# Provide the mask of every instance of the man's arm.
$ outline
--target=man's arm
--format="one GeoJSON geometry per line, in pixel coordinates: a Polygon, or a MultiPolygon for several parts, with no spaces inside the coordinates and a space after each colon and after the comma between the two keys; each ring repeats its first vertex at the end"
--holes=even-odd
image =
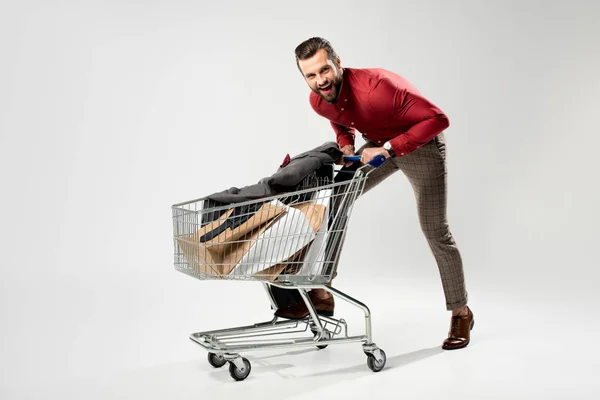
{"type": "MultiPolygon", "coordinates": [[[[343,154],[349,156],[355,155],[354,142],[355,144],[355,128],[348,127],[329,121],[336,135],[336,141],[343,154]]],[[[311,106],[316,113],[324,117],[326,117],[319,111],[318,104],[321,100],[318,96],[311,92],[309,96],[309,101],[311,106]]],[[[353,163],[344,163],[341,157],[337,164],[343,164],[347,166],[353,163]]]]}
{"type": "Polygon", "coordinates": [[[331,121],[329,121],[336,135],[336,140],[340,148],[350,145],[354,146],[355,140],[355,128],[351,128],[340,125],[331,121]]]}
{"type": "Polygon", "coordinates": [[[398,88],[394,83],[387,79],[383,79],[370,95],[371,106],[376,111],[381,111],[412,126],[404,133],[389,141],[394,151],[397,156],[405,155],[417,149],[427,143],[449,126],[449,120],[443,111],[419,94],[410,92],[403,88],[398,88]]]}
{"type": "MultiPolygon", "coordinates": [[[[355,149],[354,145],[355,139],[355,128],[349,128],[335,123],[330,120],[330,123],[334,130],[336,135],[336,139],[339,146],[344,156],[351,156],[355,155],[355,149]]],[[[343,159],[340,159],[337,163],[341,165],[349,166],[353,162],[343,162],[343,159]]]]}
{"type": "MultiPolygon", "coordinates": [[[[355,128],[348,127],[329,121],[334,131],[336,136],[336,140],[340,148],[350,145],[353,147],[355,142],[355,128]]],[[[313,110],[319,115],[323,117],[328,118],[319,110],[319,105],[322,101],[319,96],[312,92],[309,95],[309,103],[313,110]]]]}

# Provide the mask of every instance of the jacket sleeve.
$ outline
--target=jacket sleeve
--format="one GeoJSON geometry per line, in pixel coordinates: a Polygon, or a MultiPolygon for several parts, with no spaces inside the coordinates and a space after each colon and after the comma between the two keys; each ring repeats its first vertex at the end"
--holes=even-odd
{"type": "Polygon", "coordinates": [[[399,87],[388,79],[382,79],[372,91],[369,97],[372,108],[407,124],[411,128],[389,141],[397,156],[405,155],[417,149],[430,141],[449,126],[449,120],[443,111],[421,95],[399,87]]]}

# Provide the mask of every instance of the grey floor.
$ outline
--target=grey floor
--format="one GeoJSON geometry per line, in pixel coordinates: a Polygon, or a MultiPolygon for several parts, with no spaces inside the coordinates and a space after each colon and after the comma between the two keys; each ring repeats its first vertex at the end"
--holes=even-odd
{"type": "MultiPolygon", "coordinates": [[[[205,351],[187,338],[195,331],[230,327],[268,320],[271,314],[267,300],[258,282],[206,282],[178,280],[184,289],[196,284],[200,291],[185,303],[166,297],[161,307],[132,314],[125,310],[108,315],[90,313],[87,320],[78,322],[79,330],[60,333],[61,324],[31,322],[30,329],[12,337],[15,344],[2,359],[1,399],[166,399],[249,398],[272,399],[298,399],[318,396],[359,398],[385,394],[386,398],[431,399],[597,399],[600,394],[600,363],[596,346],[598,322],[593,309],[562,307],[543,296],[508,300],[493,290],[481,287],[471,293],[476,322],[471,344],[465,349],[448,353],[439,347],[448,329],[449,314],[440,307],[441,295],[435,282],[399,282],[389,279],[389,285],[364,285],[341,280],[339,289],[365,302],[372,310],[374,340],[387,354],[387,366],[377,374],[368,368],[359,343],[332,345],[325,349],[286,349],[243,353],[252,362],[252,372],[244,382],[234,382],[226,368],[216,369],[207,364],[205,351]]],[[[359,310],[338,301],[336,313],[348,322],[351,334],[362,334],[363,317],[359,310]]]]}

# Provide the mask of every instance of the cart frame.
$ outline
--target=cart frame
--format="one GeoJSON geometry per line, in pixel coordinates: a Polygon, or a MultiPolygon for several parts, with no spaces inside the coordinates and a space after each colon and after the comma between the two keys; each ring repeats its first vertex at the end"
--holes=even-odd
{"type": "MultiPolygon", "coordinates": [[[[386,353],[372,341],[372,323],[371,312],[365,304],[335,288],[328,285],[335,273],[346,233],[347,217],[334,249],[327,256],[332,264],[325,274],[297,275],[282,275],[282,279],[269,281],[255,276],[242,278],[246,280],[261,281],[275,311],[278,307],[269,286],[298,291],[310,314],[303,319],[286,319],[275,316],[272,320],[256,323],[251,325],[192,333],[189,337],[196,344],[208,351],[208,361],[213,367],[220,368],[229,362],[229,371],[232,378],[239,381],[247,378],[251,370],[251,363],[247,358],[240,356],[242,352],[270,349],[310,347],[325,348],[331,344],[339,344],[361,342],[363,351],[367,357],[367,366],[374,372],[382,371],[386,362],[386,353]],[[334,296],[362,310],[365,317],[364,334],[349,337],[347,324],[344,319],[319,315],[308,295],[310,289],[324,289],[334,296]]],[[[379,156],[370,163],[360,166],[350,180],[341,184],[337,183],[326,185],[330,188],[345,188],[338,207],[345,211],[349,217],[355,200],[361,195],[368,175],[385,161],[385,157],[379,156]]],[[[189,212],[199,213],[185,208],[207,198],[202,198],[173,205],[174,237],[177,236],[177,222],[188,217],[189,212]]],[[[202,279],[216,279],[210,275],[199,273],[193,269],[181,267],[181,254],[177,255],[177,243],[176,245],[175,270],[202,279]]],[[[324,188],[320,187],[287,193],[287,195],[300,195],[324,188]]],[[[223,211],[232,205],[213,207],[210,211],[223,211]]],[[[360,161],[360,156],[345,157],[345,161],[360,161]]],[[[261,203],[282,197],[280,195],[261,199],[261,203]]],[[[241,206],[252,204],[255,200],[235,204],[241,206]]],[[[232,280],[241,277],[225,277],[232,280]]]]}

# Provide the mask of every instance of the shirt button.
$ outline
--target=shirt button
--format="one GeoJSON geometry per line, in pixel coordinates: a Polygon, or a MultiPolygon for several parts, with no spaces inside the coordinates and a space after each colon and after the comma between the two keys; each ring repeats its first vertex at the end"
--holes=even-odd
{"type": "Polygon", "coordinates": [[[351,125],[354,125],[354,122],[351,122],[351,125]]]}
{"type": "Polygon", "coordinates": [[[404,155],[404,153],[400,153],[400,155],[404,155]]]}
{"type": "Polygon", "coordinates": [[[341,111],[344,111],[344,108],[341,108],[341,111]]]}
{"type": "Polygon", "coordinates": [[[381,140],[379,140],[376,142],[380,144],[381,142],[381,140]]]}
{"type": "Polygon", "coordinates": [[[347,99],[344,99],[345,102],[347,102],[347,99]]]}

